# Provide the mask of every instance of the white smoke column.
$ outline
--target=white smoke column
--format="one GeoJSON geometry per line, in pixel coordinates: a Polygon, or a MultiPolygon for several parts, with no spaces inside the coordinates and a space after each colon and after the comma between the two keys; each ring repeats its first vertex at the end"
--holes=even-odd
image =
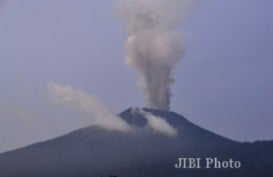
{"type": "Polygon", "coordinates": [[[108,130],[115,130],[124,132],[129,131],[130,131],[131,128],[127,123],[117,116],[113,114],[99,101],[93,96],[89,95],[86,93],[80,90],[71,88],[71,87],[66,85],[62,85],[52,82],[51,81],[48,85],[48,90],[52,98],[56,101],[61,103],[68,104],[72,105],[85,111],[90,115],[91,125],[95,125],[104,128],[108,130]]]}
{"type": "Polygon", "coordinates": [[[121,16],[124,20],[127,26],[129,35],[126,45],[127,57],[127,62],[137,73],[139,80],[139,86],[143,91],[146,99],[151,107],[162,109],[169,109],[171,96],[172,96],[170,87],[174,80],[171,75],[174,67],[183,54],[183,51],[181,45],[180,35],[177,29],[187,14],[189,7],[193,4],[193,0],[120,0],[119,7],[121,16]]]}
{"type": "Polygon", "coordinates": [[[175,136],[177,134],[177,130],[168,123],[165,119],[158,116],[156,116],[148,112],[146,112],[142,110],[141,113],[142,113],[144,117],[146,117],[148,122],[148,126],[154,130],[155,131],[159,133],[161,133],[170,136],[175,136]]]}

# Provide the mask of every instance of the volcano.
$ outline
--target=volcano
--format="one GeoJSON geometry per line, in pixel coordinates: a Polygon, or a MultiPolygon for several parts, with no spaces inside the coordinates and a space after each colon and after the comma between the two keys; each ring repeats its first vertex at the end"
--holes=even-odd
{"type": "MultiPolygon", "coordinates": [[[[80,129],[60,137],[19,149],[0,154],[0,177],[97,177],[113,175],[120,177],[192,177],[196,177],[200,176],[207,177],[219,176],[224,177],[273,177],[273,141],[239,142],[223,137],[202,128],[192,123],[182,116],[174,112],[162,110],[143,108],[143,110],[151,114],[162,118],[177,130],[177,134],[173,136],[164,135],[147,128],[147,120],[144,115],[134,109],[130,108],[119,114],[120,117],[132,126],[136,127],[136,131],[126,133],[122,132],[106,130],[95,126],[80,129]],[[180,157],[187,158],[199,158],[204,159],[210,157],[216,157],[221,161],[232,159],[241,162],[242,166],[239,168],[226,169],[220,168],[200,168],[186,169],[176,168],[175,165],[180,157]]],[[[204,165],[204,161],[201,161],[201,165],[204,165]]]]}

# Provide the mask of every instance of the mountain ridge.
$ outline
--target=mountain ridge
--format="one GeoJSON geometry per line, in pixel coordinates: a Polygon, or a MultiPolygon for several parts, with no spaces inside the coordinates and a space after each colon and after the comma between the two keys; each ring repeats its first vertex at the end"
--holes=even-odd
{"type": "Polygon", "coordinates": [[[261,175],[264,177],[272,177],[273,171],[273,141],[258,141],[253,143],[247,142],[237,142],[221,136],[200,127],[192,123],[182,116],[174,112],[147,108],[142,109],[147,112],[164,119],[178,131],[177,135],[171,137],[155,132],[151,129],[147,128],[147,120],[140,110],[133,108],[129,108],[118,115],[131,126],[137,127],[136,131],[128,132],[109,131],[99,127],[94,126],[83,128],[53,139],[31,145],[26,147],[0,154],[0,177],[38,177],[79,177],[102,176],[112,174],[117,174],[118,176],[143,177],[157,177],[162,175],[171,177],[192,176],[200,175],[203,176],[213,176],[221,174],[221,176],[240,176],[255,177],[261,175]],[[178,157],[217,157],[222,160],[231,158],[235,160],[241,160],[243,165],[241,169],[227,171],[225,170],[208,170],[204,169],[196,170],[187,170],[175,169],[174,165],[178,157]],[[259,160],[255,163],[255,159],[259,160]]]}

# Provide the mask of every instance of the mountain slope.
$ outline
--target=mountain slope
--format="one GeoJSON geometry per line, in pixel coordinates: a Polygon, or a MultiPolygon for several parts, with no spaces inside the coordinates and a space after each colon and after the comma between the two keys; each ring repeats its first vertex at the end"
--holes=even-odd
{"type": "Polygon", "coordinates": [[[273,142],[239,143],[220,136],[197,126],[193,124],[183,117],[173,112],[151,109],[144,109],[144,111],[163,118],[178,131],[177,135],[172,137],[157,133],[147,127],[147,120],[143,114],[133,109],[128,109],[120,114],[120,117],[126,121],[131,125],[136,127],[136,131],[124,133],[102,129],[98,127],[89,127],[78,130],[66,135],[44,142],[6,153],[0,154],[0,177],[88,177],[105,176],[111,174],[116,174],[121,177],[152,177],[165,176],[169,177],[196,176],[239,176],[237,177],[245,176],[249,177],[254,176],[273,177],[273,142]],[[216,157],[220,159],[229,159],[240,160],[243,164],[242,168],[238,169],[178,169],[174,167],[178,157],[216,157]]]}

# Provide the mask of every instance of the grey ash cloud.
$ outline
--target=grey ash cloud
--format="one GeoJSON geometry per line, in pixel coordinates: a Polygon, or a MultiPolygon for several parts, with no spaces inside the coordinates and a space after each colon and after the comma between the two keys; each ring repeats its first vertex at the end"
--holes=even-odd
{"type": "Polygon", "coordinates": [[[192,0],[143,0],[133,0],[131,1],[123,0],[119,2],[119,9],[120,15],[126,24],[128,31],[128,38],[125,46],[127,54],[126,62],[137,72],[139,87],[143,91],[144,96],[150,107],[164,109],[169,109],[172,95],[171,90],[171,86],[174,81],[172,76],[172,72],[176,64],[183,57],[183,49],[181,43],[181,35],[177,29],[178,26],[181,25],[188,11],[193,3],[192,0]]]}

